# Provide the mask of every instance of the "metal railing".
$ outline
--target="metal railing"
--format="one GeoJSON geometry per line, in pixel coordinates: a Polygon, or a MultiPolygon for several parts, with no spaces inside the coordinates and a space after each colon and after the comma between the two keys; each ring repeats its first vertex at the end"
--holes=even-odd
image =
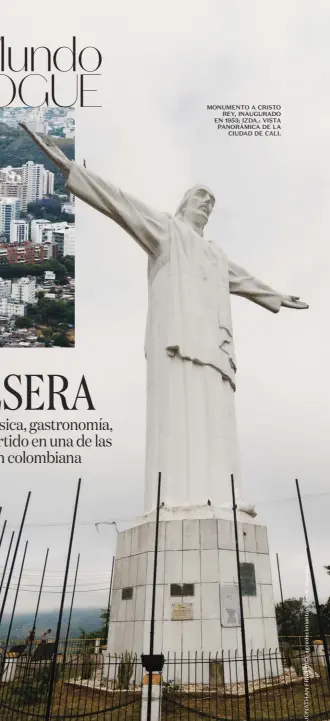
{"type": "MultiPolygon", "coordinates": [[[[19,658],[10,657],[2,660],[0,688],[0,721],[51,721],[87,719],[91,721],[129,721],[141,718],[141,700],[143,696],[143,682],[146,672],[139,658],[128,653],[118,657],[105,654],[94,654],[87,651],[77,660],[70,656],[65,664],[58,658],[49,715],[47,717],[47,704],[52,660],[36,660],[24,654],[19,658]]],[[[314,719],[330,719],[330,691],[322,646],[310,653],[289,647],[284,651],[258,651],[248,654],[247,663],[251,721],[301,721],[305,718],[314,719]]],[[[195,654],[185,657],[174,654],[168,655],[165,660],[160,687],[161,719],[174,720],[214,719],[218,721],[245,719],[245,698],[243,660],[240,654],[195,654]]]]}

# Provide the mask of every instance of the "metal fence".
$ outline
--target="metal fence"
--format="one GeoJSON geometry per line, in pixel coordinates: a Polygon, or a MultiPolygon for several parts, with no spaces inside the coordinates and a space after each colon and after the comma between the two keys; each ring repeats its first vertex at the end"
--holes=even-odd
{"type": "MultiPolygon", "coordinates": [[[[71,655],[65,664],[61,657],[57,658],[54,683],[49,704],[49,696],[52,659],[35,661],[29,654],[2,659],[0,690],[0,721],[29,721],[33,719],[52,721],[84,719],[92,721],[127,721],[144,718],[143,701],[146,697],[146,673],[139,658],[128,653],[120,657],[86,652],[76,661],[71,655]]],[[[246,702],[243,679],[243,658],[238,654],[196,654],[183,657],[174,654],[165,658],[162,676],[153,673],[153,680],[160,680],[155,698],[152,718],[190,720],[200,719],[235,720],[246,718],[246,702]]],[[[310,654],[288,647],[283,651],[249,653],[247,660],[249,684],[250,718],[254,721],[320,719],[330,719],[330,692],[324,657],[319,646],[310,654]]]]}

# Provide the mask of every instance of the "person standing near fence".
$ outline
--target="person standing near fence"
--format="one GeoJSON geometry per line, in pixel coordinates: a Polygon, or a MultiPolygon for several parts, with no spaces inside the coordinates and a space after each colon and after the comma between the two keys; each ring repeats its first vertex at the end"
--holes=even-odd
{"type": "Polygon", "coordinates": [[[40,644],[41,643],[47,643],[50,639],[50,634],[52,633],[52,629],[47,629],[49,630],[45,631],[41,638],[40,644]]]}

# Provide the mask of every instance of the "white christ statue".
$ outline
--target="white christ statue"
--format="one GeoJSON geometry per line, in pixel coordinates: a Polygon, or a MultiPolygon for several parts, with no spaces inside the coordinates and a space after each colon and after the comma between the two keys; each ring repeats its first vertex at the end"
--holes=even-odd
{"type": "Polygon", "coordinates": [[[234,474],[236,486],[240,487],[234,401],[236,362],[234,353],[230,303],[230,294],[242,296],[276,314],[282,306],[297,309],[309,308],[298,297],[279,293],[228,259],[219,246],[204,237],[204,230],[215,202],[214,194],[205,186],[195,186],[186,193],[175,214],[157,211],[67,158],[51,138],[34,134],[26,125],[22,126],[67,178],[67,187],[73,194],[113,220],[130,235],[148,255],[148,310],[145,346],[147,365],[147,411],[145,489],[145,514],[154,511],[156,504],[158,471],[162,471],[162,503],[166,509],[200,508],[210,504],[214,511],[227,506],[231,499],[230,476],[234,474]]]}

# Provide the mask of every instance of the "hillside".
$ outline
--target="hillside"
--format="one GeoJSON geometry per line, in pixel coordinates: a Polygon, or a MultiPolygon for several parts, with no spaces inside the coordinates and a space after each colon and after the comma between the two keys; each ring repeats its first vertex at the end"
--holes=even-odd
{"type": "MultiPolygon", "coordinates": [[[[74,609],[72,615],[70,633],[70,638],[76,638],[80,636],[81,628],[87,633],[97,631],[101,625],[99,608],[85,608],[81,609],[74,609]]],[[[34,613],[17,614],[15,617],[10,638],[19,640],[24,639],[27,635],[33,623],[34,613]]],[[[40,612],[37,619],[36,636],[40,636],[44,631],[50,628],[55,632],[57,624],[58,610],[48,611],[40,612]]],[[[10,620],[9,614],[4,614],[1,626],[0,638],[5,639],[7,633],[10,620]]],[[[66,634],[69,609],[65,609],[63,616],[62,631],[61,633],[62,637],[66,634]]]]}
{"type": "MultiPolygon", "coordinates": [[[[10,165],[14,167],[18,167],[30,160],[36,163],[41,163],[49,170],[55,173],[55,192],[60,193],[64,193],[65,180],[54,164],[49,160],[22,129],[17,130],[9,127],[3,123],[0,123],[0,168],[10,165]]],[[[74,159],[75,153],[74,139],[59,138],[55,141],[71,161],[74,159]]]]}

